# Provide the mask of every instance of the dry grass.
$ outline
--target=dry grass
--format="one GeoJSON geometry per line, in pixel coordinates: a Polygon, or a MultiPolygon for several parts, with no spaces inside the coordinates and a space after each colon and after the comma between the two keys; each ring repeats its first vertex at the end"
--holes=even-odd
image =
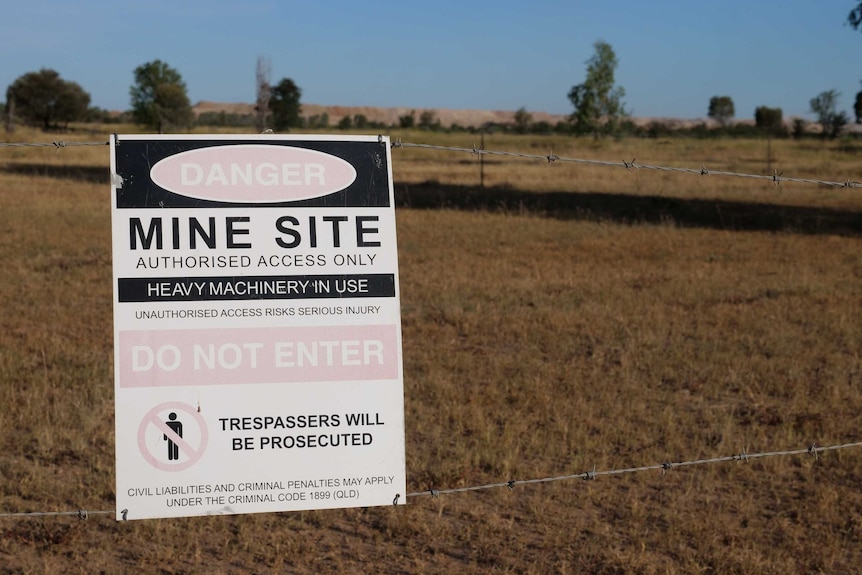
{"type": "MultiPolygon", "coordinates": [[[[485,163],[486,190],[478,190],[478,160],[468,155],[401,149],[392,154],[399,198],[411,206],[397,211],[403,311],[408,490],[419,491],[719,456],[858,441],[862,419],[862,198],[859,191],[714,178],[514,161],[485,163]]],[[[410,500],[402,507],[114,523],[109,517],[0,519],[0,573],[304,573],[372,571],[411,573],[854,573],[862,562],[862,451],[853,448],[813,457],[785,457],[638,473],[410,500]]],[[[4,266],[0,302],[0,512],[113,508],[113,421],[109,207],[106,148],[0,150],[0,256],[4,266]]],[[[766,172],[765,141],[603,141],[493,136],[486,148],[753,172],[766,172]]],[[[772,143],[773,166],[791,176],[859,180],[859,144],[781,141],[772,143]]],[[[402,139],[470,147],[477,141],[413,132],[402,139]]],[[[45,141],[44,135],[19,133],[24,141],[45,141]]]]}

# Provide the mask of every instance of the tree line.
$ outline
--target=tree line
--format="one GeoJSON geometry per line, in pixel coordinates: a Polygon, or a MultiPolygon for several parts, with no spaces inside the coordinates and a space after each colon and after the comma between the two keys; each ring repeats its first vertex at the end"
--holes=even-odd
{"type": "MultiPolygon", "coordinates": [[[[9,132],[17,121],[46,130],[66,130],[72,122],[132,122],[160,133],[187,129],[194,124],[214,126],[253,126],[284,132],[294,128],[380,129],[395,128],[482,132],[501,131],[519,133],[591,135],[594,139],[604,136],[667,136],[680,131],[659,121],[641,127],[632,122],[624,104],[625,89],[616,85],[615,75],[618,59],[611,45],[601,40],[594,43],[594,55],[588,60],[585,81],[572,87],[567,96],[575,111],[565,120],[552,125],[546,122],[533,122],[532,115],[523,107],[516,111],[511,123],[443,127],[431,110],[421,112],[417,121],[415,111],[399,117],[397,125],[391,126],[371,121],[363,115],[345,116],[331,127],[327,113],[305,118],[301,112],[301,89],[291,78],[284,78],[276,84],[258,86],[258,91],[266,91],[266,98],[259,96],[257,114],[204,113],[195,118],[184,81],[178,71],[159,59],[146,63],[134,69],[134,82],[130,88],[130,110],[116,118],[111,112],[90,106],[90,95],[77,83],[63,79],[56,70],[44,69],[19,76],[6,90],[6,101],[1,110],[9,132]]],[[[720,126],[715,131],[702,124],[685,131],[696,135],[753,135],[749,126],[731,123],[736,114],[733,99],[726,94],[710,98],[706,114],[720,126]]],[[[809,101],[809,111],[815,115],[823,136],[836,138],[850,121],[849,114],[838,109],[839,93],[834,89],[821,92],[809,101]]],[[[786,126],[781,108],[762,105],[754,110],[754,133],[775,136],[802,136],[808,133],[807,124],[802,118],[795,118],[790,129],[786,126]]],[[[856,30],[862,27],[862,0],[848,14],[847,23],[856,30]]],[[[855,97],[854,111],[856,123],[862,124],[862,90],[855,97]]]]}
{"type": "MultiPolygon", "coordinates": [[[[580,134],[591,134],[596,138],[602,135],[617,135],[621,133],[643,133],[644,127],[635,126],[630,122],[622,100],[625,93],[624,89],[615,85],[614,74],[618,62],[612,47],[604,41],[594,43],[594,55],[587,62],[587,71],[584,83],[574,86],[569,93],[569,98],[576,111],[571,116],[573,131],[580,134]]],[[[823,136],[835,138],[851,120],[846,112],[838,110],[839,93],[835,89],[822,92],[809,101],[809,111],[815,115],[823,136]]],[[[807,121],[800,118],[794,118],[791,129],[785,124],[782,108],[763,105],[754,110],[754,134],[766,134],[778,137],[792,135],[800,138],[808,133],[807,121]]],[[[689,132],[707,134],[711,132],[732,135],[752,135],[750,127],[732,124],[735,114],[735,106],[732,97],[724,94],[711,97],[706,115],[718,123],[718,129],[713,131],[702,125],[690,128],[689,132]]],[[[668,125],[662,126],[661,122],[655,122],[645,127],[648,135],[654,135],[656,131],[664,131],[666,136],[673,131],[668,125]]],[[[862,91],[856,94],[854,109],[856,123],[862,124],[862,91]]],[[[849,21],[857,27],[862,23],[862,2],[851,15],[849,21]]]]}
{"type": "MultiPolygon", "coordinates": [[[[187,129],[199,122],[195,117],[184,80],[179,72],[161,60],[155,60],[137,67],[133,73],[134,81],[130,88],[130,110],[117,117],[109,111],[90,106],[90,95],[77,83],[65,80],[53,69],[43,69],[20,76],[6,90],[6,102],[1,111],[6,118],[7,131],[17,121],[49,131],[66,130],[72,122],[131,122],[161,133],[187,129]]],[[[301,90],[292,79],[285,78],[273,86],[268,86],[268,109],[265,114],[271,130],[284,131],[303,125],[300,100],[301,90]]]]}

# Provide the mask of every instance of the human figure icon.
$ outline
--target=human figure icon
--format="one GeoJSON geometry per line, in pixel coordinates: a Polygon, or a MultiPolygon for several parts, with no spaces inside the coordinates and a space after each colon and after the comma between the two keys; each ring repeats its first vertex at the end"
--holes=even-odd
{"type": "MultiPolygon", "coordinates": [[[[162,438],[167,441],[168,453],[168,457],[169,461],[179,460],[179,446],[165,433],[162,438]]],[[[165,422],[167,426],[171,429],[181,438],[183,437],[183,426],[181,422],[177,420],[177,415],[174,411],[169,414],[169,421],[165,422]]]]}

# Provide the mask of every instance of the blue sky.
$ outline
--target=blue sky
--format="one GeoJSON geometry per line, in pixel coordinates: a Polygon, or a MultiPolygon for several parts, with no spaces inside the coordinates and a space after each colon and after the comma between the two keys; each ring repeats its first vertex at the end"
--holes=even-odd
{"type": "Polygon", "coordinates": [[[48,67],[59,72],[64,79],[78,83],[92,96],[92,105],[108,109],[127,109],[134,68],[159,58],[178,70],[185,80],[191,101],[252,102],[255,96],[255,67],[258,56],[270,58],[273,82],[289,76],[302,88],[304,102],[327,105],[510,110],[520,109],[564,114],[573,111],[566,95],[571,87],[584,81],[586,65],[597,39],[610,43],[618,56],[617,83],[626,90],[626,108],[635,116],[704,118],[711,95],[729,95],[734,99],[737,118],[752,118],[756,106],[782,107],[785,116],[811,117],[808,100],[828,89],[840,91],[839,107],[851,116],[855,94],[862,89],[862,32],[851,29],[845,21],[856,0],[612,0],[501,0],[367,1],[259,0],[144,0],[135,2],[98,0],[0,0],[0,93],[22,74],[48,67]]]}

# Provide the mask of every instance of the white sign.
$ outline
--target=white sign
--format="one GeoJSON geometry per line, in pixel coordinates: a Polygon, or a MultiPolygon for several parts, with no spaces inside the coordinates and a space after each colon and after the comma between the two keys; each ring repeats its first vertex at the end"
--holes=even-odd
{"type": "Polygon", "coordinates": [[[117,519],[134,519],[404,504],[406,488],[400,314],[394,202],[388,138],[351,136],[124,136],[111,137],[116,423],[117,519]]]}

